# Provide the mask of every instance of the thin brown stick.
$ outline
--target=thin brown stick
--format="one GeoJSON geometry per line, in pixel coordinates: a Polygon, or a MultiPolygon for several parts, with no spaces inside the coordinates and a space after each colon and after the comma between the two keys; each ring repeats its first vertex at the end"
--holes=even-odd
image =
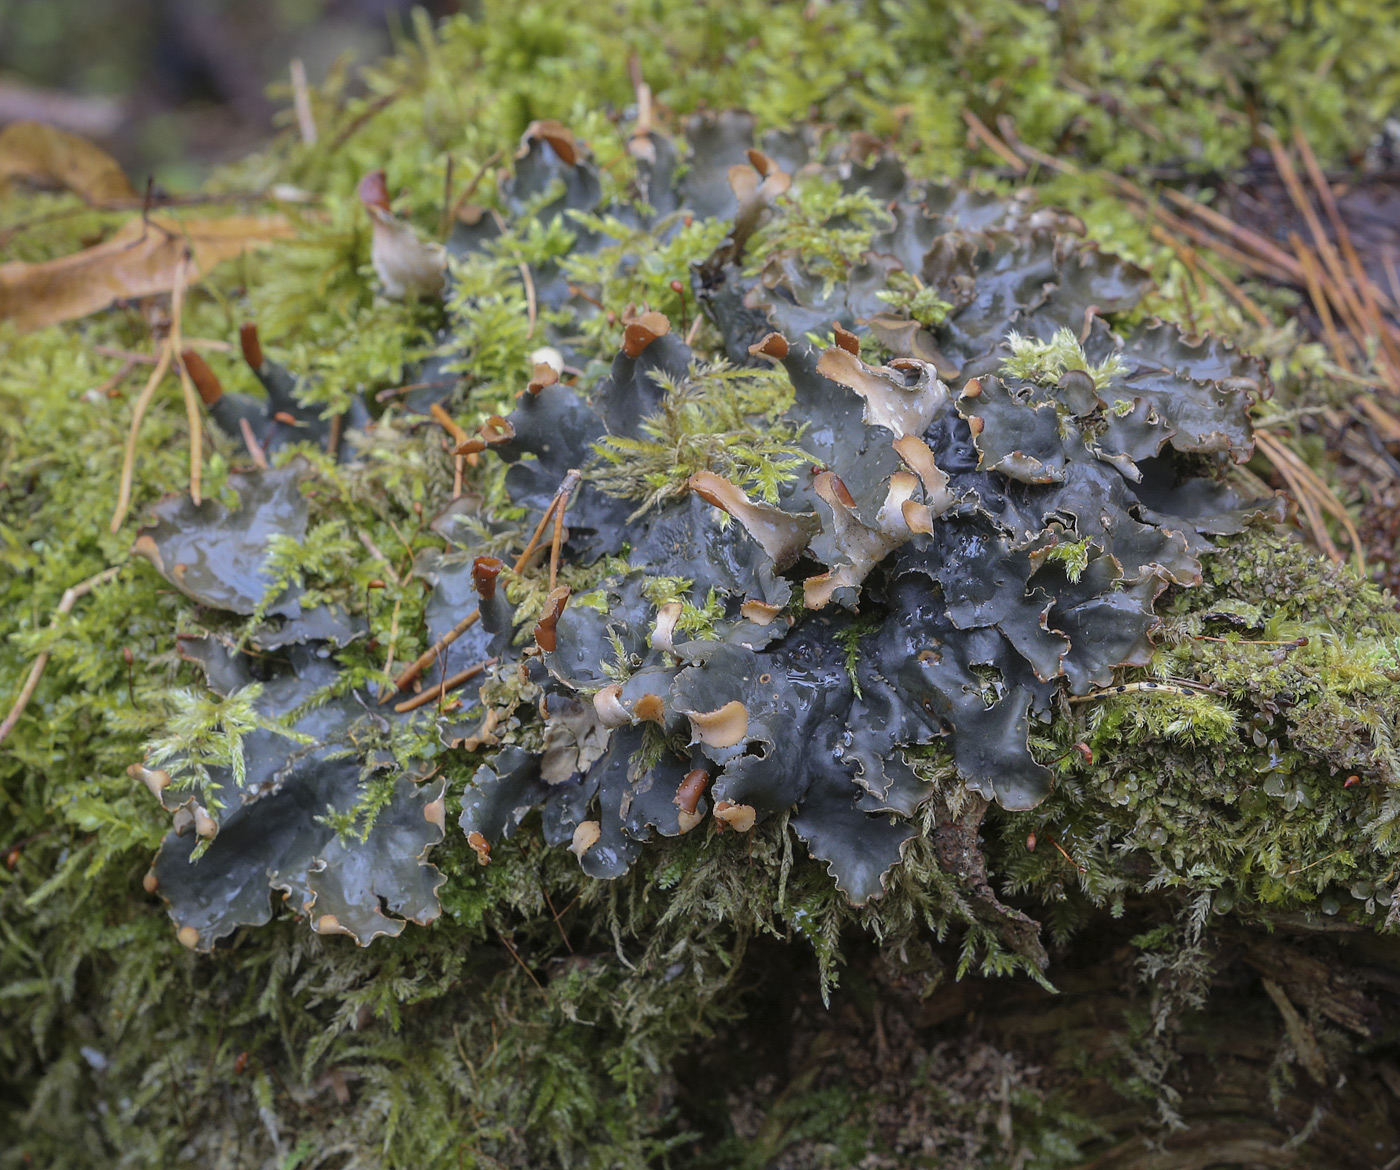
{"type": "MultiPolygon", "coordinates": [[[[38,655],[16,700],[0,727],[0,743],[4,742],[18,722],[38,685],[51,655],[51,651],[45,650],[38,655]]],[[[76,585],[65,590],[55,611],[51,626],[71,611],[78,600],[115,577],[121,570],[122,566],[113,566],[76,585]]]]}
{"type": "MultiPolygon", "coordinates": [[[[1305,524],[1311,534],[1313,543],[1321,548],[1328,557],[1335,562],[1340,562],[1343,558],[1326,531],[1325,524],[1309,491],[1298,479],[1292,467],[1273,458],[1272,462],[1303,511],[1305,524]]],[[[1261,442],[1261,446],[1267,445],[1261,442]]]]}
{"type": "Polygon", "coordinates": [[[542,541],[546,529],[557,513],[561,513],[581,477],[579,470],[570,470],[564,478],[536,527],[525,549],[517,559],[513,567],[513,572],[518,573],[522,572],[542,541]]]}
{"type": "Polygon", "coordinates": [[[556,587],[557,577],[562,544],[564,514],[570,497],[566,494],[560,497],[558,505],[555,509],[551,546],[549,568],[549,587],[551,591],[556,587]]]}
{"type": "MultiPolygon", "coordinates": [[[[1346,527],[1350,525],[1350,518],[1345,507],[1336,497],[1323,479],[1295,452],[1270,432],[1265,431],[1266,441],[1276,445],[1281,456],[1295,467],[1300,477],[1312,487],[1319,502],[1346,527]]],[[[1348,527],[1349,536],[1355,537],[1354,529],[1348,527]]]]}
{"type": "Polygon", "coordinates": [[[1366,414],[1374,425],[1385,433],[1390,441],[1400,441],[1400,420],[1382,408],[1374,399],[1367,395],[1358,395],[1352,402],[1366,414]]]}
{"type": "Polygon", "coordinates": [[[383,566],[386,573],[396,586],[402,586],[402,581],[388,558],[371,538],[368,533],[362,530],[357,530],[357,537],[361,543],[383,566]]]}
{"type": "Polygon", "coordinates": [[[1021,155],[1032,162],[1045,167],[1055,172],[1070,175],[1078,175],[1080,171],[1079,167],[1068,161],[1059,159],[1026,143],[1018,141],[1014,145],[1014,149],[1021,155]]]}
{"type": "Polygon", "coordinates": [[[1017,175],[1025,175],[1029,169],[1027,164],[1005,143],[1000,140],[971,110],[964,108],[961,113],[963,120],[975,138],[981,141],[990,151],[1009,165],[1017,175]]]}
{"type": "Polygon", "coordinates": [[[996,121],[1006,143],[1019,155],[1033,163],[1058,173],[1073,175],[1081,174],[1080,168],[1072,162],[1059,159],[1023,142],[1017,134],[1013,120],[1007,115],[1000,115],[996,121]]]}
{"type": "Polygon", "coordinates": [[[375,400],[379,402],[385,402],[397,397],[422,389],[430,389],[454,387],[464,380],[466,376],[460,376],[449,379],[432,380],[401,385],[376,392],[375,400]]]}
{"type": "Polygon", "coordinates": [[[151,366],[157,363],[159,354],[144,354],[112,346],[100,344],[94,344],[91,348],[93,352],[103,356],[120,359],[131,364],[151,366]]]}
{"type": "Polygon", "coordinates": [[[142,421],[157,387],[169,369],[173,351],[168,344],[163,344],[160,349],[157,362],[145,386],[135,401],[121,469],[118,500],[109,527],[110,533],[118,533],[125,518],[130,504],[136,444],[142,421]]]}
{"type": "Polygon", "coordinates": [[[94,395],[117,397],[117,388],[130,374],[136,368],[138,363],[130,359],[125,359],[117,372],[110,377],[94,390],[94,395]]]}
{"type": "Polygon", "coordinates": [[[455,161],[450,151],[446,156],[442,202],[438,230],[439,239],[446,240],[451,226],[450,221],[452,202],[452,191],[455,168],[455,161]]]}
{"type": "MultiPolygon", "coordinates": [[[[103,344],[95,344],[90,347],[94,353],[131,362],[140,365],[154,365],[158,359],[157,355],[141,353],[103,344]]],[[[181,348],[226,353],[233,349],[228,343],[211,339],[183,338],[181,348]]]]}
{"type": "Polygon", "coordinates": [[[1387,280],[1390,287],[1393,305],[1400,305],[1400,255],[1394,247],[1387,245],[1382,247],[1382,253],[1387,280]]]}
{"type": "Polygon", "coordinates": [[[377,98],[339,131],[329,145],[328,152],[333,154],[354,134],[402,95],[403,89],[398,89],[377,98]]]}
{"type": "Polygon", "coordinates": [[[496,657],[491,657],[445,679],[441,682],[403,702],[396,704],[394,708],[396,713],[406,713],[428,704],[444,696],[450,691],[482,673],[500,659],[496,657]]]}
{"type": "Polygon", "coordinates": [[[448,433],[458,446],[469,441],[471,436],[467,431],[454,421],[443,407],[437,403],[433,403],[429,408],[432,416],[448,433]]]}
{"type": "Polygon", "coordinates": [[[130,198],[103,200],[38,215],[0,228],[0,248],[5,247],[17,235],[34,228],[96,212],[140,211],[144,216],[154,211],[186,207],[288,202],[318,202],[320,197],[312,196],[299,200],[275,198],[268,192],[228,192],[210,195],[156,196],[150,193],[130,198]]]}
{"type": "MultiPolygon", "coordinates": [[[[468,614],[436,642],[426,650],[394,680],[394,688],[380,699],[381,703],[386,702],[395,694],[403,691],[426,669],[438,660],[438,655],[476,624],[480,617],[479,607],[468,614]]],[[[423,692],[431,695],[435,696],[434,692],[423,692]]]]}
{"type": "Polygon", "coordinates": [[[493,929],[511,954],[537,988],[543,992],[544,988],[529,967],[524,962],[514,947],[501,931],[493,925],[493,929]]]}
{"type": "Polygon", "coordinates": [[[502,157],[502,151],[498,149],[491,154],[479,167],[464,189],[453,202],[450,209],[446,231],[450,231],[466,202],[474,193],[491,168],[502,157]]]}
{"type": "MultiPolygon", "coordinates": [[[[405,689],[426,669],[436,661],[439,653],[454,642],[480,619],[479,607],[466,616],[451,630],[426,650],[395,679],[396,693],[405,689]]],[[[539,546],[562,501],[567,500],[581,477],[578,471],[570,470],[537,525],[525,549],[516,560],[513,572],[520,573],[539,546]]],[[[384,702],[391,696],[387,695],[379,701],[384,702]]]]}
{"type": "Polygon", "coordinates": [[[574,950],[560,921],[560,912],[555,909],[552,899],[542,876],[540,880],[541,890],[562,940],[568,951],[572,954],[574,950]]]}
{"type": "Polygon", "coordinates": [[[175,357],[173,359],[180,383],[190,432],[189,483],[190,496],[196,507],[201,503],[202,473],[202,447],[203,441],[201,401],[183,360],[178,356],[183,352],[182,337],[182,319],[186,284],[185,267],[192,259],[187,252],[177,269],[173,283],[171,325],[167,343],[175,357]]]}
{"type": "Polygon", "coordinates": [[[1334,851],[1326,856],[1298,869],[1289,870],[1286,875],[1293,876],[1305,872],[1310,869],[1327,861],[1341,853],[1346,848],[1345,846],[1334,851]]]}
{"type": "Polygon", "coordinates": [[[1046,837],[1050,842],[1064,858],[1068,861],[1083,875],[1087,875],[1088,871],[1086,867],[1074,860],[1072,856],[1052,837],[1046,837]]]}

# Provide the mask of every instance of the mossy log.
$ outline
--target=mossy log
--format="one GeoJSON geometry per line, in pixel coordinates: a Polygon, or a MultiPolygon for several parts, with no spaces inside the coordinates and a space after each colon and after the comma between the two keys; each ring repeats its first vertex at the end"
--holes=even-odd
{"type": "MultiPolygon", "coordinates": [[[[1302,545],[1251,446],[1261,409],[1274,428],[1355,388],[1288,328],[1259,328],[1220,287],[1203,292],[1092,174],[975,173],[960,108],[1010,111],[1031,151],[1077,150],[1078,164],[1228,171],[1246,163],[1248,121],[1217,113],[1238,92],[1281,121],[1305,72],[1318,100],[1301,120],[1328,159],[1364,148],[1393,94],[1393,25],[1360,4],[1301,29],[1263,5],[1247,19],[1186,3],[1099,20],[1004,2],[930,13],[911,6],[738,5],[714,12],[671,1],[607,9],[521,4],[419,33],[355,95],[336,77],[309,97],[318,141],[284,140],[209,182],[197,240],[234,237],[219,268],[141,234],[141,209],[69,191],[17,190],[5,290],[28,290],[0,329],[1,693],[24,696],[0,756],[0,1167],[903,1166],[1169,1168],[1390,1165],[1399,1155],[1400,625],[1393,596],[1302,545]],[[143,241],[147,286],[80,320],[45,280],[95,240],[143,241]],[[1094,59],[1115,102],[1053,80],[1094,59]],[[1243,44],[1222,79],[1201,60],[1243,44]]],[[[1256,287],[1255,300],[1283,320],[1287,294],[1256,287]]]]}

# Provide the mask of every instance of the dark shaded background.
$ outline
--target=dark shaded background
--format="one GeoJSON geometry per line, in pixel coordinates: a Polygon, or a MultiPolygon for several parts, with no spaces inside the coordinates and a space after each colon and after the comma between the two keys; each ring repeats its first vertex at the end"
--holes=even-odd
{"type": "MultiPolygon", "coordinates": [[[[0,124],[27,117],[52,122],[97,140],[116,156],[139,188],[149,174],[166,187],[182,191],[195,185],[211,164],[240,157],[274,132],[273,113],[288,102],[268,97],[268,85],[288,86],[290,61],[300,57],[314,85],[340,57],[363,64],[387,53],[408,24],[412,0],[0,0],[0,124]]],[[[417,4],[435,18],[462,9],[461,0],[434,0],[417,4]]]]}

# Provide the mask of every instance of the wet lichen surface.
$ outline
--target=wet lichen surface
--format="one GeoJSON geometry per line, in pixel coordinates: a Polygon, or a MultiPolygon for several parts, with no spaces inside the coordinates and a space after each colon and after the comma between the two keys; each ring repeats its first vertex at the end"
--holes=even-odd
{"type": "MultiPolygon", "coordinates": [[[[98,396],[4,432],[5,563],[63,565],[53,597],[7,593],[22,621],[12,661],[54,648],[45,688],[7,748],[0,1004],[0,1126],[21,1132],[0,1164],[102,1164],[495,1166],[1143,1165],[1145,1141],[1246,1166],[1266,1146],[1358,1167],[1393,1142],[1393,946],[1400,674],[1393,600],[1300,547],[1245,462],[1270,379],[1247,351],[1153,318],[1170,304],[1141,270],[1093,244],[1074,215],[1001,184],[932,183],[866,136],[733,111],[661,120],[565,112],[522,104],[501,127],[473,132],[469,196],[444,219],[446,269],[385,260],[383,229],[429,237],[430,185],[379,129],[337,158],[329,197],[289,244],[189,300],[186,335],[215,339],[204,499],[189,498],[179,409],[152,411],[127,527],[105,536],[129,401],[98,396]],[[67,622],[42,630],[61,589],[111,563],[125,566],[67,622]],[[56,522],[97,510],[101,544],[56,522]]],[[[17,336],[4,394],[103,384],[81,342],[140,347],[135,310],[118,309],[53,339],[17,336]]]]}
{"type": "MultiPolygon", "coordinates": [[[[1033,809],[1050,793],[1053,773],[1029,748],[1030,726],[1150,659],[1160,593],[1198,585],[1209,540],[1281,514],[1278,500],[1242,500],[1223,476],[1250,455],[1248,408],[1262,391],[1258,366],[1217,341],[1193,342],[1157,321],[1118,334],[1105,319],[1137,305],[1146,275],[1083,242],[1073,217],[1031,204],[910,184],[893,157],[856,161],[804,130],[754,140],[752,118],[736,112],[696,120],[679,185],[673,143],[648,135],[631,199],[604,205],[596,171],[569,131],[543,125],[526,133],[497,216],[460,229],[449,249],[467,263],[529,215],[531,233],[566,233],[557,251],[523,270],[545,325],[534,375],[508,415],[489,418],[457,454],[506,465],[503,503],[522,510],[548,568],[523,556],[510,575],[521,589],[548,579],[540,613],[516,603],[483,536],[501,524],[463,493],[433,523],[445,547],[422,559],[430,668],[373,689],[346,685],[333,659],[364,627],[333,604],[314,607],[267,568],[277,548],[307,540],[306,461],[229,478],[236,504],[169,499],[134,550],[206,612],[250,615],[238,635],[184,640],[182,650],[226,703],[245,700],[257,729],[225,766],[184,775],[180,753],[159,750],[136,769],[177,817],[147,884],[169,900],[181,941],[200,949],[270,916],[269,886],[322,932],[345,931],[362,942],[437,917],[439,873],[425,858],[444,828],[443,781],[415,785],[413,760],[363,747],[402,717],[457,751],[464,742],[486,756],[463,795],[459,826],[482,860],[536,808],[547,845],[571,847],[589,877],[619,878],[653,837],[740,831],[781,816],[857,905],[879,896],[938,783],[915,753],[945,740],[961,786],[1008,809],[1033,809]],[[693,259],[692,294],[715,330],[718,355],[697,355],[660,312],[634,309],[607,373],[590,364],[593,299],[565,277],[570,264],[635,226],[664,244],[698,216],[728,224],[718,247],[693,259]],[[768,389],[771,433],[787,436],[782,463],[717,459],[730,440],[690,424],[700,466],[663,484],[632,469],[663,446],[667,421],[751,371],[768,389]],[[806,189],[838,191],[855,245],[817,272],[788,240],[806,189]],[[391,775],[355,838],[326,815],[356,809],[362,773],[391,775]],[[485,708],[438,685],[474,663],[485,708]],[[542,715],[503,732],[494,693],[542,715]],[[900,313],[892,289],[925,290],[925,319],[900,313]],[[437,686],[436,702],[380,702],[409,687],[437,686]],[[562,561],[589,586],[557,583],[562,561]]],[[[464,294],[453,299],[440,360],[470,377],[473,352],[455,349],[453,325],[478,309],[464,294]]],[[[294,405],[296,382],[262,355],[254,338],[248,362],[294,405]]],[[[736,423],[756,433],[766,420],[736,407],[736,423]]],[[[289,428],[265,414],[273,440],[289,428]]]]}

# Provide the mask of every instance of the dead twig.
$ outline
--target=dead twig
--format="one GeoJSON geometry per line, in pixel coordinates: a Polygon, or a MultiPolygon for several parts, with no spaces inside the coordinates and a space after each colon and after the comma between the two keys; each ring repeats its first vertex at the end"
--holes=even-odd
{"type": "Polygon", "coordinates": [[[447,678],[410,699],[395,705],[395,713],[407,713],[446,695],[450,691],[477,676],[499,661],[499,657],[491,657],[447,678]]]}
{"type": "Polygon", "coordinates": [[[544,988],[527,964],[523,960],[516,949],[500,930],[493,923],[493,928],[511,955],[525,972],[537,989],[543,992],[544,988]]]}
{"type": "Polygon", "coordinates": [[[1030,167],[1008,145],[996,136],[976,114],[965,108],[960,114],[972,135],[1009,166],[1019,176],[1025,175],[1030,167]]]}
{"type": "MultiPolygon", "coordinates": [[[[480,619],[479,607],[468,614],[424,652],[395,679],[395,692],[380,699],[385,703],[392,694],[403,691],[425,670],[436,661],[439,653],[458,639],[480,619]]],[[[581,472],[572,469],[565,477],[550,504],[546,509],[525,548],[513,565],[513,572],[520,573],[539,547],[547,529],[566,505],[569,497],[581,479],[581,472]]]]}
{"type": "Polygon", "coordinates": [[[172,351],[168,344],[161,344],[155,367],[135,402],[121,469],[118,500],[109,527],[113,535],[119,531],[129,508],[134,468],[136,442],[142,421],[157,388],[167,372],[171,363],[172,351]]]}
{"type": "Polygon", "coordinates": [[[182,358],[182,322],[185,285],[185,268],[192,258],[187,254],[175,274],[172,302],[171,328],[167,340],[178,375],[185,405],[190,435],[189,489],[192,500],[197,507],[202,501],[202,447],[203,441],[201,400],[182,358]]]}

